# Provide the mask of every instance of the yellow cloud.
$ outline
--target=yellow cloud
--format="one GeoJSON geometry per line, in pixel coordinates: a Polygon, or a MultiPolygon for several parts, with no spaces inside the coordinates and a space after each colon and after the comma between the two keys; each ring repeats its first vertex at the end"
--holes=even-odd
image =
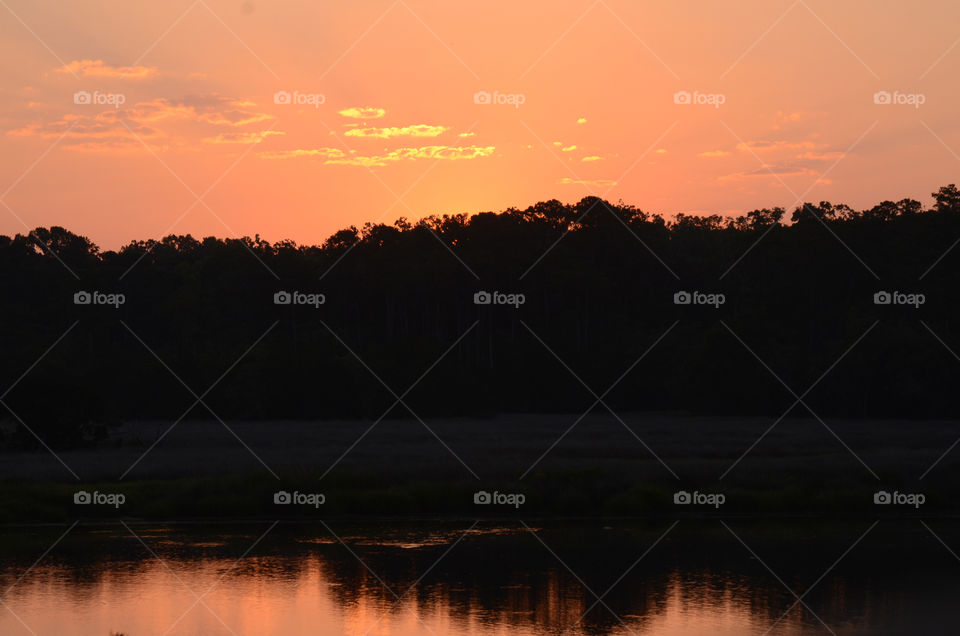
{"type": "Polygon", "coordinates": [[[571,152],[577,149],[577,145],[572,145],[565,147],[561,148],[562,153],[563,152],[571,152]]]}
{"type": "Polygon", "coordinates": [[[464,147],[438,146],[426,146],[417,148],[402,148],[391,152],[386,156],[401,159],[433,159],[452,160],[471,159],[487,157],[493,154],[495,147],[491,146],[485,147],[472,146],[464,147]]]}
{"type": "Polygon", "coordinates": [[[386,113],[385,109],[369,107],[353,107],[337,111],[340,115],[348,118],[359,119],[376,119],[384,117],[386,113]]]}
{"type": "Polygon", "coordinates": [[[54,72],[61,74],[73,74],[85,77],[142,79],[157,72],[157,67],[133,66],[115,67],[107,65],[101,60],[87,60],[75,60],[61,67],[57,68],[54,72]]]}
{"type": "Polygon", "coordinates": [[[587,119],[585,118],[579,118],[576,123],[579,124],[583,124],[587,123],[587,119]]]}
{"type": "Polygon", "coordinates": [[[388,165],[383,157],[373,156],[358,156],[360,155],[341,158],[336,158],[326,161],[325,164],[334,165],[351,165],[367,167],[380,167],[388,165]]]}
{"type": "Polygon", "coordinates": [[[603,160],[603,157],[597,156],[586,156],[581,159],[582,162],[594,162],[603,160]]]}
{"type": "Polygon", "coordinates": [[[383,139],[408,136],[411,137],[435,137],[443,133],[449,129],[449,127],[425,125],[421,124],[402,127],[372,128],[355,128],[347,131],[344,135],[355,137],[379,138],[383,139]]]}
{"type": "Polygon", "coordinates": [[[457,135],[462,138],[471,137],[475,136],[476,133],[472,132],[464,132],[457,135]]]}
{"type": "Polygon", "coordinates": [[[707,158],[716,158],[729,156],[731,154],[727,151],[721,150],[713,150],[713,151],[700,152],[697,156],[707,158]]]}

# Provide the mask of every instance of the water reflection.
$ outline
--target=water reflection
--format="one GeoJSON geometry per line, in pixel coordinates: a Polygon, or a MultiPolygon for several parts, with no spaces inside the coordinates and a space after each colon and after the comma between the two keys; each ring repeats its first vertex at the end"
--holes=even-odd
{"type": "Polygon", "coordinates": [[[960,563],[949,563],[926,546],[906,570],[877,567],[876,555],[891,548],[882,536],[823,576],[824,570],[845,550],[844,539],[858,535],[841,528],[815,536],[815,550],[782,549],[782,532],[768,527],[750,535],[776,576],[721,530],[676,532],[638,561],[664,527],[613,529],[544,527],[538,532],[549,550],[521,527],[482,527],[460,538],[464,529],[344,527],[335,537],[322,526],[280,527],[261,539],[264,526],[219,530],[134,526],[143,543],[123,529],[77,530],[28,573],[27,569],[57,535],[40,531],[26,541],[8,532],[0,553],[0,583],[7,592],[0,607],[0,633],[68,636],[155,635],[203,636],[224,634],[296,636],[312,634],[389,635],[601,634],[714,635],[830,633],[845,634],[956,633],[960,623],[952,611],[960,577],[960,563]],[[801,594],[816,583],[800,604],[787,587],[801,594]]]}

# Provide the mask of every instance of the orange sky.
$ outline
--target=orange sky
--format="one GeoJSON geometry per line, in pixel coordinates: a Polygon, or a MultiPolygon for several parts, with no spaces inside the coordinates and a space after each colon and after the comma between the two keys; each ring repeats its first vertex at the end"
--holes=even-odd
{"type": "Polygon", "coordinates": [[[799,0],[747,0],[740,2],[589,0],[447,2],[418,0],[333,2],[190,0],[153,3],[106,0],[66,4],[46,0],[5,0],[0,5],[1,86],[0,233],[11,234],[38,226],[62,225],[108,248],[172,233],[226,236],[252,235],[315,244],[346,225],[441,213],[499,210],[551,198],[573,201],[592,193],[632,203],[649,212],[725,213],[825,199],[860,207],[909,196],[925,201],[938,186],[960,180],[960,89],[955,80],[960,70],[960,4],[946,0],[902,2],[799,0]],[[477,91],[494,92],[502,103],[474,103],[477,91]],[[887,91],[894,103],[875,103],[877,91],[887,91]]]}

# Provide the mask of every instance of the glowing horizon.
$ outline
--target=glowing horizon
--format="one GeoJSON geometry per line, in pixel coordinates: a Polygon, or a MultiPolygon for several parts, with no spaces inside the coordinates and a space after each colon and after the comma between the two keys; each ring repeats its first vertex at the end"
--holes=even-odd
{"type": "Polygon", "coordinates": [[[960,126],[953,115],[960,91],[950,83],[960,63],[956,24],[960,6],[941,0],[878,10],[875,4],[748,0],[734,7],[669,2],[640,8],[623,1],[597,0],[534,6],[497,2],[472,7],[408,0],[320,5],[292,0],[269,5],[218,1],[135,7],[114,0],[70,8],[17,0],[0,9],[6,83],[0,93],[4,147],[0,168],[0,234],[23,233],[35,227],[61,225],[110,250],[132,241],[174,234],[252,236],[317,245],[342,227],[444,214],[498,211],[550,199],[573,202],[592,194],[661,214],[741,214],[753,209],[827,200],[860,208],[909,197],[927,203],[937,187],[958,181],[960,126]]]}

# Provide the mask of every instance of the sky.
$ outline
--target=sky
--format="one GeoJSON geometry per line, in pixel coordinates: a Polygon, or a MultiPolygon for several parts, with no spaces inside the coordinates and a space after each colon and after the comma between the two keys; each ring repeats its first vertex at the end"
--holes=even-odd
{"type": "Polygon", "coordinates": [[[927,204],[934,189],[960,180],[960,84],[960,4],[949,0],[894,1],[744,0],[739,2],[588,0],[454,2],[418,0],[278,1],[172,0],[167,2],[4,0],[0,3],[0,234],[22,233],[39,226],[61,225],[108,249],[170,234],[252,236],[315,245],[345,226],[440,214],[498,211],[554,198],[571,203],[591,194],[635,205],[648,212],[734,215],[758,208],[828,200],[862,209],[885,199],[917,198],[927,204]]]}

